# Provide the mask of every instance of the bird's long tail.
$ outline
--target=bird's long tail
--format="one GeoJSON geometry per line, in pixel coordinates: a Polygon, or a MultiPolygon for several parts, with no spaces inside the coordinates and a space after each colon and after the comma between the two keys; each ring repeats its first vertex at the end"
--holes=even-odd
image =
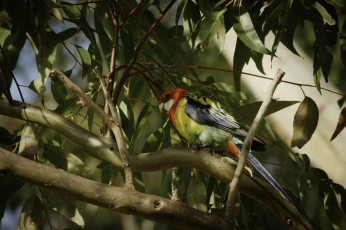
{"type": "MultiPolygon", "coordinates": [[[[247,165],[252,167],[268,182],[283,196],[287,198],[295,207],[297,210],[301,210],[298,207],[280,185],[271,175],[257,159],[250,152],[248,156],[247,165]]],[[[235,144],[230,138],[230,137],[231,136],[227,137],[227,146],[230,153],[239,159],[241,154],[242,145],[238,144],[240,143],[235,144]]]]}
{"type": "Polygon", "coordinates": [[[252,166],[253,167],[254,167],[259,174],[277,190],[285,197],[295,206],[298,211],[299,209],[292,199],[290,197],[280,185],[271,175],[257,159],[250,153],[248,157],[248,160],[252,166]]]}

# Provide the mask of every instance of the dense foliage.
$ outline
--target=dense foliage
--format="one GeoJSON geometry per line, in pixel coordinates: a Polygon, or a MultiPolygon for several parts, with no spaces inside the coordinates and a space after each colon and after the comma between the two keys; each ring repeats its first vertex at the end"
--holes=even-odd
{"type": "MultiPolygon", "coordinates": [[[[167,117],[158,110],[157,99],[163,91],[179,87],[215,98],[244,126],[249,127],[261,103],[256,101],[241,87],[240,72],[224,74],[230,70],[241,71],[251,58],[263,74],[262,60],[264,55],[270,55],[274,60],[279,43],[284,45],[293,53],[298,55],[294,43],[298,38],[298,44],[313,54],[313,77],[317,91],[322,92],[320,85],[321,77],[327,82],[332,68],[336,77],[331,81],[338,82],[341,90],[345,90],[345,84],[346,52],[346,6],[344,0],[328,0],[216,1],[210,0],[182,1],[134,1],[130,0],[106,1],[5,0],[0,3],[0,42],[1,48],[0,95],[10,100],[17,94],[15,81],[22,82],[11,73],[17,68],[26,69],[18,61],[24,46],[30,44],[30,52],[34,53],[39,76],[29,84],[18,86],[19,91],[24,87],[28,87],[39,95],[38,103],[71,120],[99,136],[106,132],[102,121],[57,79],[49,77],[51,70],[56,67],[78,84],[93,101],[104,107],[104,99],[95,67],[99,68],[110,84],[109,90],[117,107],[128,150],[139,153],[161,150],[173,146],[187,145],[177,134],[170,123],[166,123],[167,117]],[[237,35],[234,63],[230,65],[220,53],[224,48],[226,34],[233,29],[237,35]],[[271,47],[265,47],[264,40],[270,34],[274,34],[275,38],[271,47]],[[313,32],[308,34],[306,41],[299,41],[298,35],[312,28],[313,32]]],[[[302,210],[322,229],[345,229],[346,193],[344,188],[330,180],[324,171],[311,167],[308,156],[296,154],[273,133],[268,124],[264,122],[258,135],[269,144],[267,156],[271,155],[270,161],[279,163],[282,167],[275,167],[275,176],[302,210]]],[[[32,128],[37,136],[37,152],[32,158],[39,162],[113,186],[124,186],[123,170],[98,157],[86,147],[75,143],[53,130],[39,124],[21,123],[12,134],[12,127],[0,126],[0,147],[18,153],[23,139],[32,128]]],[[[23,183],[10,177],[0,175],[0,217],[11,208],[9,204],[23,206],[19,225],[21,229],[27,228],[28,217],[36,230],[46,224],[52,229],[60,227],[57,215],[61,215],[69,219],[71,228],[83,227],[86,222],[85,229],[119,224],[119,219],[86,218],[92,214],[86,210],[78,211],[75,200],[68,199],[50,191],[27,186],[23,183]],[[24,206],[10,199],[24,186],[26,193],[24,206]],[[56,218],[57,227],[52,227],[51,218],[56,218]],[[55,210],[54,215],[46,210],[55,210]]],[[[160,172],[152,173],[135,172],[135,188],[142,192],[168,197],[173,187],[178,189],[178,196],[184,202],[195,208],[223,216],[227,191],[227,184],[201,171],[185,167],[177,167],[160,172]]],[[[301,103],[294,119],[294,134],[292,138],[292,146],[302,147],[311,138],[318,122],[318,108],[312,97],[305,97],[304,101],[274,101],[267,115],[297,103],[301,103]]],[[[285,225],[273,217],[272,213],[250,198],[241,194],[238,201],[236,218],[240,227],[247,229],[283,229],[285,225]]],[[[344,94],[338,102],[341,108],[345,100],[344,94]]],[[[156,228],[165,228],[159,224],[155,224],[156,228]]],[[[342,130],[343,122],[337,129],[342,130]]]]}

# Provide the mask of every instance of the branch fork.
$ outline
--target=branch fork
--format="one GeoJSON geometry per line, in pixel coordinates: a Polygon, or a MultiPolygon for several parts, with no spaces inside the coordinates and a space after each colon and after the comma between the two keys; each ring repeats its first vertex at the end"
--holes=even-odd
{"type": "Polygon", "coordinates": [[[285,74],[281,69],[278,69],[277,73],[267,91],[266,96],[253,122],[246,138],[242,149],[240,158],[237,165],[233,178],[230,184],[230,186],[225,214],[225,218],[228,223],[235,223],[235,218],[234,220],[235,212],[235,206],[240,179],[241,176],[246,164],[252,142],[259,127],[269,106],[273,100],[273,95],[276,88],[285,74]]]}
{"type": "Polygon", "coordinates": [[[111,129],[114,135],[118,145],[120,155],[123,162],[123,167],[125,174],[125,181],[126,187],[130,189],[134,189],[134,179],[132,170],[130,162],[129,153],[127,148],[125,142],[122,129],[120,127],[119,122],[118,115],[107,91],[107,87],[105,82],[98,68],[96,68],[96,71],[101,83],[102,89],[106,97],[106,101],[109,105],[111,113],[111,117],[107,114],[96,104],[75,84],[59,70],[55,69],[51,71],[51,77],[57,77],[64,85],[70,89],[79,97],[83,104],[87,106],[99,116],[111,129]]]}

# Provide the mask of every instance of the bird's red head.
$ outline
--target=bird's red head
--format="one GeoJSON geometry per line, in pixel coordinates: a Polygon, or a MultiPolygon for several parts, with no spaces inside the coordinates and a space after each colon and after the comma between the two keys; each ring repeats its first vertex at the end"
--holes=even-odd
{"type": "Polygon", "coordinates": [[[159,101],[159,107],[161,111],[163,110],[167,112],[169,112],[169,117],[170,119],[173,123],[175,126],[175,117],[174,117],[176,106],[177,108],[177,104],[181,98],[187,91],[184,89],[178,89],[180,88],[177,89],[169,90],[165,92],[160,96],[159,101]]]}

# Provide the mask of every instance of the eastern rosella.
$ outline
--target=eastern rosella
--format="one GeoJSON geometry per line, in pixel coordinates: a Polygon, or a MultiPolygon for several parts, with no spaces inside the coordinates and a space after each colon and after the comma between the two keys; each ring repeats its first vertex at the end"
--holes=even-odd
{"type": "MultiPolygon", "coordinates": [[[[247,132],[223,107],[220,103],[209,98],[192,93],[188,93],[185,89],[175,89],[164,92],[159,99],[159,108],[168,112],[169,118],[180,135],[190,143],[199,147],[207,147],[216,150],[228,150],[239,159],[242,146],[246,136],[247,132]]],[[[253,155],[250,153],[248,157],[248,161],[259,173],[262,176],[284,196],[297,208],[295,204],[285,191],[253,155]]],[[[264,149],[264,143],[258,139],[255,139],[252,145],[252,149],[264,149]]]]}

